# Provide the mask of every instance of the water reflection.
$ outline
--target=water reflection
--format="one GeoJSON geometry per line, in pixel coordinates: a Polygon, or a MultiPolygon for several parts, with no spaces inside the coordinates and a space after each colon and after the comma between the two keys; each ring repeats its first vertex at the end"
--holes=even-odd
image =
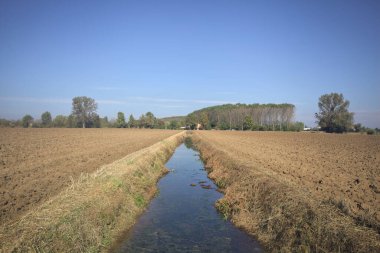
{"type": "Polygon", "coordinates": [[[172,171],[158,182],[159,194],[151,203],[148,209],[140,218],[137,223],[131,230],[124,241],[116,252],[263,252],[256,241],[232,225],[229,221],[225,221],[215,208],[214,204],[217,199],[221,198],[222,194],[216,191],[216,187],[208,177],[199,156],[198,152],[192,149],[191,139],[187,139],[175,152],[170,161],[165,165],[172,171]]]}

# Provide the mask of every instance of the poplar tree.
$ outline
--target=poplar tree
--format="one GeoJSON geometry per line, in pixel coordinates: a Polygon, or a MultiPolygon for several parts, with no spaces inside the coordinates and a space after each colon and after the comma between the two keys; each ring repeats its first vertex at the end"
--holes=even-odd
{"type": "Polygon", "coordinates": [[[95,119],[97,115],[96,112],[97,108],[97,104],[94,99],[87,97],[84,96],[80,97],[74,97],[72,103],[72,114],[76,119],[78,124],[81,124],[84,129],[87,125],[91,125],[93,120],[95,119]]]}

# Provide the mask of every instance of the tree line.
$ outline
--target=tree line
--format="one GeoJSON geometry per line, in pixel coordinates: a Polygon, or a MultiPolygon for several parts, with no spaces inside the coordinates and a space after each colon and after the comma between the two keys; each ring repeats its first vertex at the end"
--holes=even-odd
{"type": "Polygon", "coordinates": [[[118,112],[117,118],[115,122],[110,124],[110,127],[125,128],[141,128],[160,129],[164,129],[168,128],[168,126],[163,120],[156,118],[152,112],[148,112],[144,114],[143,114],[137,119],[134,118],[133,114],[130,114],[128,121],[126,121],[125,116],[123,112],[118,112]]]}
{"type": "Polygon", "coordinates": [[[238,130],[252,130],[287,131],[302,131],[305,125],[301,122],[294,122],[295,105],[289,104],[239,104],[228,104],[204,108],[190,113],[186,118],[186,124],[190,129],[194,129],[200,127],[203,129],[238,130]]]}
{"type": "Polygon", "coordinates": [[[0,119],[0,126],[6,127],[43,128],[55,127],[60,128],[105,128],[109,127],[122,128],[156,128],[163,129],[168,128],[175,129],[179,127],[176,124],[174,127],[160,119],[156,118],[152,112],[148,112],[142,115],[136,120],[132,114],[129,117],[128,121],[126,121],[125,116],[123,112],[118,112],[116,120],[108,120],[108,117],[100,117],[97,113],[97,104],[95,100],[88,97],[83,96],[81,97],[74,97],[72,101],[72,111],[69,116],[61,115],[57,115],[54,119],[49,111],[44,112],[39,119],[34,119],[31,115],[27,114],[20,120],[11,121],[13,120],[0,119]]]}
{"type": "MultiPolygon", "coordinates": [[[[304,124],[301,122],[294,122],[295,105],[291,104],[227,104],[209,107],[198,110],[191,113],[186,116],[171,117],[163,119],[159,119],[151,112],[143,113],[137,120],[131,113],[127,121],[123,112],[118,112],[116,120],[109,121],[107,117],[100,117],[97,113],[97,104],[95,100],[88,97],[83,96],[81,97],[74,97],[72,101],[72,113],[68,116],[62,115],[58,115],[53,119],[51,113],[47,111],[43,113],[39,119],[35,119],[30,115],[25,115],[21,120],[11,121],[13,120],[0,119],[0,127],[53,127],[82,128],[103,128],[107,127],[124,128],[139,128],[178,129],[184,127],[188,129],[195,129],[244,130],[275,131],[300,131],[304,130],[304,124]]],[[[358,123],[354,124],[354,114],[348,111],[350,102],[343,97],[343,94],[333,93],[321,95],[318,102],[319,112],[315,114],[316,122],[320,128],[314,129],[332,133],[357,132],[365,132],[368,134],[375,134],[380,133],[380,129],[377,128],[373,129],[365,127],[358,123]]]]}

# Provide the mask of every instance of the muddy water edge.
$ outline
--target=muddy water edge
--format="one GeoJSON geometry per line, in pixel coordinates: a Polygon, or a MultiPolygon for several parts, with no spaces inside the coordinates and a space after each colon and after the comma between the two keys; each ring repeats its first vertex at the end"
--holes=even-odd
{"type": "Polygon", "coordinates": [[[263,252],[262,248],[255,239],[237,228],[229,221],[224,219],[214,206],[216,200],[222,197],[222,193],[218,192],[216,186],[208,177],[198,153],[192,145],[190,138],[186,138],[185,143],[180,145],[165,166],[171,171],[158,182],[159,193],[150,203],[145,213],[140,217],[135,225],[120,239],[110,252],[236,252],[263,252]]]}

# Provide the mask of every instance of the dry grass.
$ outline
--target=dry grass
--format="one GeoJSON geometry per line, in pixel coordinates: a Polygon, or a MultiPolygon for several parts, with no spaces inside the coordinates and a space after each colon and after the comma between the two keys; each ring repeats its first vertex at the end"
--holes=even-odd
{"type": "Polygon", "coordinates": [[[158,178],[166,172],[165,163],[183,138],[185,132],[181,132],[149,147],[138,151],[108,165],[103,166],[96,172],[89,174],[82,174],[78,180],[73,180],[70,187],[41,205],[27,213],[16,222],[8,223],[1,227],[0,232],[1,252],[8,252],[94,252],[107,251],[121,233],[133,225],[137,216],[143,211],[145,206],[154,195],[158,178]]]}
{"type": "Polygon", "coordinates": [[[129,154],[152,145],[180,131],[141,129],[37,129],[0,128],[0,226],[5,222],[16,219],[43,202],[52,197],[71,184],[71,178],[76,181],[82,173],[92,173],[102,166],[124,157],[129,154]]]}
{"type": "MultiPolygon", "coordinates": [[[[260,165],[260,152],[257,157],[248,156],[243,159],[245,146],[240,143],[235,143],[228,139],[229,135],[236,133],[222,132],[197,132],[192,135],[192,139],[200,151],[210,176],[225,192],[225,196],[216,203],[217,208],[233,221],[237,226],[242,228],[259,239],[266,249],[271,252],[380,252],[380,236],[376,230],[359,224],[356,219],[347,214],[344,203],[324,201],[316,195],[311,194],[307,187],[298,186],[295,182],[271,169],[260,165]],[[252,159],[252,163],[248,163],[246,159],[252,159]],[[227,141],[223,142],[224,137],[227,141]]],[[[273,156],[273,160],[279,158],[274,151],[276,147],[272,149],[268,147],[271,153],[263,155],[273,156]]],[[[268,166],[274,168],[273,163],[267,160],[268,166]]],[[[247,137],[241,140],[247,141],[247,137]]]]}

